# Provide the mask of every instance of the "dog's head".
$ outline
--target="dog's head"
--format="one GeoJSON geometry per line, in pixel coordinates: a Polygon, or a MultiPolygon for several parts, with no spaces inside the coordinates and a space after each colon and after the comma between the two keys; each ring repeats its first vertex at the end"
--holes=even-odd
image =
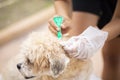
{"type": "Polygon", "coordinates": [[[27,38],[28,39],[24,41],[22,47],[21,52],[23,55],[22,59],[24,60],[22,62],[17,64],[17,67],[21,74],[27,79],[39,76],[39,77],[43,75],[47,75],[55,77],[59,76],[65,69],[69,61],[69,59],[66,55],[64,50],[63,50],[61,46],[58,42],[59,42],[55,37],[51,37],[47,35],[45,36],[44,34],[44,36],[36,32],[33,33],[27,38]]]}

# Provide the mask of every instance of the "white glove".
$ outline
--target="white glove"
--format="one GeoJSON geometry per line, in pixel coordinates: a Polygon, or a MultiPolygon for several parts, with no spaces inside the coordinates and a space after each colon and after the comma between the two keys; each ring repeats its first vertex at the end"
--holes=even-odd
{"type": "Polygon", "coordinates": [[[91,74],[90,79],[91,80],[103,80],[101,79],[94,74],[91,74]]]}
{"type": "Polygon", "coordinates": [[[62,42],[61,44],[65,50],[66,51],[67,51],[70,56],[80,59],[87,59],[93,56],[93,54],[99,50],[101,48],[102,48],[107,38],[108,34],[109,33],[98,29],[91,26],[87,28],[83,33],[78,36],[75,36],[71,38],[67,41],[66,42],[62,42]]]}

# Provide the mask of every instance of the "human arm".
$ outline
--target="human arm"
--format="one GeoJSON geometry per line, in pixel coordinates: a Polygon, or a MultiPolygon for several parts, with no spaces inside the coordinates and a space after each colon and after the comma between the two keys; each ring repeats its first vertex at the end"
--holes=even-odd
{"type": "Polygon", "coordinates": [[[107,41],[109,41],[120,35],[120,0],[118,0],[117,4],[114,15],[113,16],[111,21],[106,25],[105,24],[104,28],[101,30],[106,31],[109,33],[107,41]]]}
{"type": "Polygon", "coordinates": [[[50,31],[54,33],[55,34],[57,34],[58,29],[59,30],[53,20],[54,17],[57,16],[61,16],[65,19],[64,20],[61,26],[62,31],[63,35],[64,33],[68,33],[67,32],[70,28],[72,13],[72,7],[71,0],[54,0],[54,5],[56,14],[55,12],[55,16],[52,17],[49,21],[49,27],[50,31]],[[67,27],[67,28],[66,29],[66,27],[67,27]]]}
{"type": "MultiPolygon", "coordinates": [[[[75,52],[79,54],[78,57],[79,55],[79,59],[86,58],[90,58],[95,52],[95,50],[97,50],[101,48],[102,48],[105,43],[106,42],[107,42],[115,38],[120,35],[120,8],[119,10],[120,6],[120,1],[118,1],[117,4],[114,15],[113,16],[111,21],[106,25],[105,25],[101,31],[109,32],[108,33],[107,40],[105,40],[107,39],[103,40],[103,45],[98,48],[94,47],[93,51],[92,49],[90,50],[88,49],[91,48],[94,43],[98,42],[97,45],[98,47],[100,45],[102,38],[101,39],[97,40],[98,41],[95,41],[95,37],[97,39],[95,35],[97,34],[98,33],[93,34],[94,38],[93,36],[90,41],[89,37],[92,35],[88,34],[87,33],[88,38],[87,36],[89,42],[91,43],[91,47],[88,46],[90,48],[87,48],[85,47],[86,46],[89,44],[87,41],[85,44],[85,46],[82,46],[84,42],[83,39],[84,38],[80,35],[79,37],[74,37],[71,39],[67,41],[68,42],[64,44],[64,49],[71,55],[75,57],[76,57],[77,54],[74,54],[75,52]],[[89,53],[85,52],[88,51],[89,51],[89,53]],[[81,51],[80,48],[82,48],[82,49],[81,51]],[[77,40],[79,41],[74,41],[77,40]],[[100,40],[100,44],[99,41],[100,40]],[[93,40],[94,42],[92,42],[93,40]],[[83,42],[83,43],[82,43],[80,42],[83,42]],[[80,44],[81,44],[80,46],[79,44],[80,44]],[[68,46],[69,44],[69,48],[68,46]],[[72,43],[74,44],[71,44],[72,43]],[[84,47],[84,49],[83,48],[84,47]]],[[[100,36],[102,37],[103,36],[105,35],[100,36]]],[[[100,38],[99,36],[98,35],[99,39],[100,38]]],[[[86,35],[85,36],[86,38],[86,35]]]]}
{"type": "MultiPolygon", "coordinates": [[[[102,39],[96,40],[96,41],[94,40],[98,38],[95,37],[97,37],[101,38],[100,37],[96,35],[97,36],[92,37],[90,37],[90,34],[87,34],[88,38],[87,39],[85,38],[86,36],[85,37],[81,36],[81,33],[78,38],[77,36],[75,37],[74,37],[66,42],[63,46],[64,48],[71,56],[76,57],[80,59],[84,58],[84,59],[86,58],[90,58],[95,52],[97,50],[103,47],[103,46],[106,41],[106,39],[103,40],[102,39]],[[97,44],[99,47],[99,45],[101,46],[99,48],[95,47],[94,49],[88,49],[91,48],[94,43],[98,42],[97,44]],[[104,44],[100,45],[100,43],[102,43],[104,44]],[[77,53],[77,54],[74,53],[78,52],[77,53]],[[102,41],[102,42],[100,41],[102,40],[102,41]],[[83,45],[84,43],[84,47],[83,45]],[[89,45],[90,43],[90,47],[89,45]]],[[[106,25],[104,27],[101,31],[103,31],[108,32],[108,36],[107,41],[109,41],[113,39],[119,35],[120,33],[120,9],[119,11],[120,5],[120,1],[117,2],[117,7],[116,7],[114,15],[111,21],[106,25]]],[[[101,35],[102,38],[104,35],[101,35]]],[[[95,34],[97,34],[96,32],[95,34]]]]}
{"type": "Polygon", "coordinates": [[[57,16],[58,15],[64,16],[68,18],[71,18],[72,14],[72,5],[71,0],[54,0],[54,5],[57,16]]]}

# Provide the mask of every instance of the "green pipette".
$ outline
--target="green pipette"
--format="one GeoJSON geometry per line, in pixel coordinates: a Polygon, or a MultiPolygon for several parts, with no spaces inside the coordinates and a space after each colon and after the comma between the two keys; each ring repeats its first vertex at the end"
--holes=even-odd
{"type": "Polygon", "coordinates": [[[54,17],[53,19],[55,23],[59,29],[59,32],[58,30],[57,35],[58,39],[61,39],[62,38],[61,25],[63,22],[63,17],[61,16],[56,16],[58,17],[54,17]]]}

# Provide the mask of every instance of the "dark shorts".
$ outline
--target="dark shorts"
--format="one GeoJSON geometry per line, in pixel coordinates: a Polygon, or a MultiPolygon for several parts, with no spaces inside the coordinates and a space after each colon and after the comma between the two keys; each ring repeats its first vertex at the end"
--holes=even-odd
{"type": "Polygon", "coordinates": [[[112,17],[116,6],[117,0],[72,0],[73,4],[73,11],[82,11],[92,13],[98,15],[100,18],[99,22],[98,20],[98,25],[97,25],[100,29],[104,27],[103,26],[107,24],[111,19],[112,17]]]}

